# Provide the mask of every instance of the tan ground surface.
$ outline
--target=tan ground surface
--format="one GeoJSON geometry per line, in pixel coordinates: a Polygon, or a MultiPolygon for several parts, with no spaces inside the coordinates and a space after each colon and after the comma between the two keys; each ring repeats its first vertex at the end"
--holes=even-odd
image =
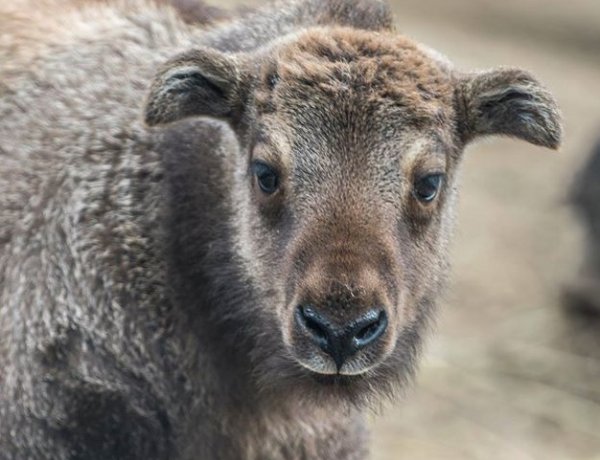
{"type": "Polygon", "coordinates": [[[567,186],[600,131],[600,0],[395,0],[398,29],[444,53],[466,70],[501,65],[522,66],[536,73],[558,97],[566,120],[566,141],[560,154],[508,140],[491,140],[469,147],[464,164],[462,194],[457,232],[453,249],[454,273],[447,300],[443,303],[436,333],[429,342],[416,386],[407,392],[406,398],[374,420],[373,460],[501,459],[506,460],[600,460],[600,325],[578,324],[562,315],[560,290],[577,271],[581,249],[581,231],[564,202],[567,186]]]}

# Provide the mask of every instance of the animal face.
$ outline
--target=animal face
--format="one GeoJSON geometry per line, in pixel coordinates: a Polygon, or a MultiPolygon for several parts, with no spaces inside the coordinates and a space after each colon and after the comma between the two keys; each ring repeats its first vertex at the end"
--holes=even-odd
{"type": "MultiPolygon", "coordinates": [[[[555,148],[561,131],[555,105],[548,93],[527,73],[516,70],[502,70],[473,75],[459,74],[451,65],[407,39],[390,33],[377,33],[341,28],[316,28],[248,56],[227,56],[208,50],[196,50],[175,58],[162,69],[153,85],[145,118],[151,126],[189,116],[202,115],[226,119],[237,133],[241,152],[232,186],[239,219],[236,223],[237,240],[247,273],[259,295],[259,309],[276,327],[281,349],[269,351],[277,357],[279,378],[282,374],[281,363],[285,362],[287,376],[294,375],[298,382],[334,383],[350,398],[376,389],[387,391],[410,374],[424,326],[442,286],[446,270],[446,246],[452,227],[456,172],[464,145],[479,134],[508,134],[555,148]]],[[[262,355],[266,363],[276,358],[262,355]]]]}

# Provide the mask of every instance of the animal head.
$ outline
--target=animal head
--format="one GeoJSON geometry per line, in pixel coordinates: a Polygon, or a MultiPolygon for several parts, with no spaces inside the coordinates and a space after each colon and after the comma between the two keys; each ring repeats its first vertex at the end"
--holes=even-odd
{"type": "Polygon", "coordinates": [[[423,330],[447,273],[446,249],[453,222],[457,170],[465,144],[481,136],[498,134],[517,137],[534,144],[557,148],[562,131],[554,98],[527,72],[516,69],[503,69],[463,74],[433,52],[397,34],[331,27],[310,29],[250,54],[228,55],[209,49],[195,49],[174,58],[161,69],[152,87],[145,112],[148,125],[167,123],[195,115],[226,120],[235,132],[239,146],[237,174],[231,179],[237,207],[236,235],[247,276],[260,294],[258,309],[275,327],[280,349],[270,349],[258,357],[265,383],[280,380],[316,387],[319,397],[335,396],[362,402],[375,391],[387,393],[411,374],[423,330]]]}

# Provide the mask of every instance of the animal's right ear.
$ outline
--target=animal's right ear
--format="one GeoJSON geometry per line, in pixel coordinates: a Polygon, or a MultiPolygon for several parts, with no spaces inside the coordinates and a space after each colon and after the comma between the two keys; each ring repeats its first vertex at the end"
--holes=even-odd
{"type": "Polygon", "coordinates": [[[188,117],[203,115],[227,120],[234,123],[241,115],[242,106],[241,85],[241,73],[234,58],[214,50],[202,49],[197,49],[183,53],[167,62],[159,71],[151,87],[145,109],[145,120],[148,125],[152,126],[176,121],[188,117]]]}

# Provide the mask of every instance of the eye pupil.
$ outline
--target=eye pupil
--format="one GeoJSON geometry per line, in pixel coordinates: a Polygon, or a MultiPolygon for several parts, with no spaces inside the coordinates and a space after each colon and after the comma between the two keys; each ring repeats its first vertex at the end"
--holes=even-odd
{"type": "Polygon", "coordinates": [[[259,186],[262,191],[267,194],[272,194],[277,190],[279,181],[278,176],[275,170],[266,164],[261,162],[256,161],[252,166],[253,173],[255,174],[259,186]]]}
{"type": "Polygon", "coordinates": [[[417,180],[414,185],[414,193],[417,198],[418,199],[423,202],[430,202],[434,200],[438,193],[442,182],[442,174],[430,174],[432,175],[425,176],[417,180]]]}

